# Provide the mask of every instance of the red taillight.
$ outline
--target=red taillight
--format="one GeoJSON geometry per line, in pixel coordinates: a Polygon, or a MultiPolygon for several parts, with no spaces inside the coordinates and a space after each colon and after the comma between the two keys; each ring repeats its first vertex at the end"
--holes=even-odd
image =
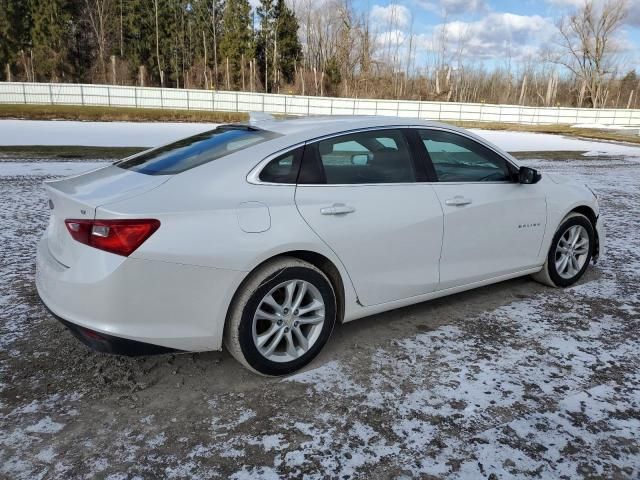
{"type": "Polygon", "coordinates": [[[66,219],[65,223],[70,234],[77,241],[84,244],[119,255],[128,256],[132,253],[160,227],[160,221],[153,219],[100,220],[66,219]]]}

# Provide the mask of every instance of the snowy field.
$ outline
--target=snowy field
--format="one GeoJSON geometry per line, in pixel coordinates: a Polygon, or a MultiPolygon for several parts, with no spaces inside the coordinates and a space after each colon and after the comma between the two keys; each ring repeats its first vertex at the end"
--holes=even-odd
{"type": "MultiPolygon", "coordinates": [[[[217,124],[197,123],[144,122],[105,122],[0,120],[0,146],[13,145],[74,145],[108,147],[152,147],[167,143],[214,128],[217,124]]],[[[516,132],[472,129],[476,134],[480,135],[509,152],[549,151],[583,151],[591,155],[605,154],[610,155],[637,155],[638,147],[605,142],[589,141],[556,135],[516,132]]]]}
{"type": "MultiPolygon", "coordinates": [[[[130,359],[90,352],[49,316],[39,302],[33,285],[35,245],[45,226],[48,213],[41,180],[95,167],[95,163],[0,160],[0,441],[0,478],[22,479],[45,478],[195,478],[269,479],[284,478],[440,478],[444,479],[575,478],[640,478],[640,148],[585,141],[574,149],[593,153],[570,160],[529,160],[520,162],[547,171],[566,174],[598,191],[609,234],[608,255],[575,287],[565,290],[550,289],[525,278],[390,312],[337,327],[324,352],[303,372],[287,379],[264,379],[244,370],[224,352],[159,356],[130,359]]],[[[540,150],[539,135],[502,136],[490,131],[503,141],[531,142],[520,150],[540,150]]]]}

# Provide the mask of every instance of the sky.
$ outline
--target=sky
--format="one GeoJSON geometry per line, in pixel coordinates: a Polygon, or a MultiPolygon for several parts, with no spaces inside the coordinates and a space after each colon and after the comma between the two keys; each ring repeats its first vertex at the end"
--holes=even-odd
{"type": "MultiPolygon", "coordinates": [[[[406,48],[409,32],[413,32],[416,51],[416,64],[426,61],[430,51],[434,50],[439,31],[446,25],[449,48],[454,51],[461,42],[455,39],[464,39],[464,56],[488,67],[500,65],[504,66],[509,59],[513,62],[539,62],[548,48],[556,46],[557,29],[556,24],[559,18],[569,13],[585,0],[395,0],[352,0],[354,8],[361,13],[368,12],[380,44],[397,42],[406,48]]],[[[640,0],[628,0],[628,12],[627,19],[618,36],[619,51],[617,57],[624,72],[640,67],[640,0]]],[[[602,3],[608,0],[595,0],[602,3]]]]}

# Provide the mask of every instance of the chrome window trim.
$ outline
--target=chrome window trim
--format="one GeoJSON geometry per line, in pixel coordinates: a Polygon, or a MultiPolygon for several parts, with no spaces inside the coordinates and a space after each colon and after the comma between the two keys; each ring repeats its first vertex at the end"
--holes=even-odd
{"type": "Polygon", "coordinates": [[[422,181],[395,183],[372,183],[350,184],[307,184],[267,182],[260,180],[259,176],[263,168],[272,160],[288,152],[309,144],[332,138],[363,132],[370,131],[400,129],[407,128],[425,130],[436,130],[459,135],[460,136],[477,143],[488,149],[516,169],[520,167],[482,139],[479,140],[460,131],[438,126],[429,126],[410,124],[402,125],[388,125],[376,127],[369,127],[344,131],[313,138],[282,149],[262,159],[249,173],[246,178],[249,184],[274,186],[335,187],[380,186],[426,185],[467,185],[471,184],[484,185],[509,185],[518,184],[518,182],[508,181],[504,181],[440,182],[422,181]]]}
{"type": "Polygon", "coordinates": [[[276,158],[303,146],[308,142],[304,141],[291,146],[286,147],[276,152],[269,155],[261,160],[247,175],[246,179],[250,184],[259,185],[282,186],[296,186],[298,183],[285,183],[269,182],[263,181],[259,178],[262,171],[266,165],[276,158]]]}

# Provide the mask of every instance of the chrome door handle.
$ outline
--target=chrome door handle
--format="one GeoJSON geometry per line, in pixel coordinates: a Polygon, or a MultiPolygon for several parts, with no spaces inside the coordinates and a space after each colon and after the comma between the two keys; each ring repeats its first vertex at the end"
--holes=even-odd
{"type": "Polygon", "coordinates": [[[462,206],[467,205],[472,203],[472,200],[461,196],[456,196],[453,198],[445,200],[445,204],[449,206],[462,206]]]}
{"type": "Polygon", "coordinates": [[[355,212],[355,208],[344,204],[337,203],[329,207],[325,207],[320,209],[320,213],[323,215],[338,215],[351,213],[355,212]]]}

